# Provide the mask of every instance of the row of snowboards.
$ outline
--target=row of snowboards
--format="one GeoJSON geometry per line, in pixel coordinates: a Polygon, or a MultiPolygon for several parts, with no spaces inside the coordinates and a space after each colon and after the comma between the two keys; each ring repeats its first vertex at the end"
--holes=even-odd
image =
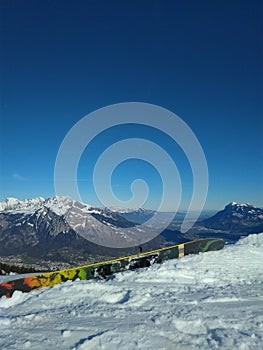
{"type": "Polygon", "coordinates": [[[158,249],[133,255],[87,265],[58,271],[41,273],[24,277],[17,278],[0,284],[0,297],[2,296],[11,297],[14,291],[30,292],[32,290],[55,285],[69,280],[73,281],[78,279],[83,280],[87,280],[97,278],[105,278],[110,275],[127,270],[131,270],[139,268],[148,267],[156,263],[160,263],[166,260],[182,257],[191,254],[197,254],[201,252],[214,251],[221,250],[224,246],[224,242],[222,239],[212,238],[207,238],[205,239],[200,239],[181,244],[158,249]]]}

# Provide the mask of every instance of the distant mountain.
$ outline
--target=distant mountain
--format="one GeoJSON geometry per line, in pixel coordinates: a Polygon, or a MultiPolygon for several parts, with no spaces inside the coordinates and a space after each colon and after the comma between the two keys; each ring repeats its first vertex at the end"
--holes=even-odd
{"type": "Polygon", "coordinates": [[[207,219],[198,224],[200,224],[207,228],[215,230],[227,231],[230,233],[241,233],[246,234],[263,232],[263,208],[257,208],[249,204],[240,204],[235,202],[231,202],[221,211],[220,211],[213,216],[207,219]]]}
{"type": "MultiPolygon", "coordinates": [[[[77,259],[81,257],[85,260],[88,255],[109,257],[123,255],[125,252],[134,253],[137,249],[117,249],[121,241],[127,239],[134,247],[137,245],[138,237],[142,235],[147,239],[151,232],[149,229],[137,228],[136,224],[127,220],[116,212],[111,211],[109,208],[97,208],[74,200],[68,197],[57,197],[45,199],[41,197],[33,199],[28,199],[21,201],[14,198],[9,198],[0,203],[0,256],[24,254],[31,256],[68,261],[77,259]],[[105,242],[112,244],[113,248],[108,248],[104,246],[105,242]]],[[[153,240],[145,244],[145,249],[150,249],[157,248],[165,244],[165,237],[158,237],[153,240]]]]}
{"type": "MultiPolygon", "coordinates": [[[[170,217],[171,212],[158,212],[158,219],[155,219],[154,216],[157,212],[157,211],[146,209],[145,208],[131,209],[114,208],[110,207],[109,209],[119,215],[123,217],[130,222],[132,222],[138,224],[143,224],[147,222],[148,220],[153,219],[152,224],[150,225],[154,225],[156,220],[161,220],[162,222],[166,222],[170,217]]],[[[186,214],[186,212],[176,212],[174,217],[171,223],[171,227],[172,227],[174,223],[182,222],[186,214]]]]}
{"type": "MultiPolygon", "coordinates": [[[[154,221],[151,228],[140,225],[154,216],[155,212],[150,210],[140,209],[97,208],[63,196],[56,196],[48,199],[40,198],[21,200],[9,198],[0,203],[0,256],[18,256],[39,258],[43,261],[63,261],[74,265],[89,261],[90,256],[96,260],[136,253],[138,249],[138,237],[144,236],[146,243],[142,245],[144,251],[174,244],[181,243],[200,237],[219,237],[229,240],[234,240],[239,236],[251,233],[263,232],[263,209],[246,204],[238,204],[234,202],[227,205],[225,209],[204,220],[199,220],[189,232],[182,234],[179,230],[185,213],[178,213],[172,223],[157,238],[151,239],[151,234],[154,221]],[[121,241],[128,239],[133,248],[118,248],[121,241]],[[111,243],[113,248],[104,247],[104,242],[111,243]]],[[[165,222],[166,213],[161,213],[158,219],[165,222]]]]}
{"type": "MultiPolygon", "coordinates": [[[[100,208],[96,208],[74,200],[68,197],[59,197],[55,197],[46,199],[42,198],[20,201],[10,197],[0,204],[0,254],[9,251],[23,251],[25,247],[35,247],[38,245],[47,245],[51,240],[54,245],[56,241],[60,241],[62,245],[66,242],[80,240],[83,236],[89,240],[94,242],[121,239],[121,228],[134,228],[135,224],[127,221],[126,219],[108,210],[106,211],[100,208]],[[116,237],[111,237],[113,232],[116,237]]],[[[133,239],[132,232],[130,238],[133,239]]]]}
{"type": "Polygon", "coordinates": [[[113,208],[109,208],[110,210],[115,212],[118,215],[123,217],[130,222],[132,222],[138,224],[142,224],[149,220],[151,218],[152,218],[155,213],[155,211],[142,208],[136,209],[129,209],[113,208]]]}

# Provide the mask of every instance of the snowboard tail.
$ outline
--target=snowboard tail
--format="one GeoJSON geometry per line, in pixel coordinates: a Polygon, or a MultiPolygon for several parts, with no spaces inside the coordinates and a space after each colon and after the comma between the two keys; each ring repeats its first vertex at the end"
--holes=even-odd
{"type": "Polygon", "coordinates": [[[52,286],[69,280],[73,281],[77,279],[86,280],[97,278],[104,278],[115,273],[139,268],[148,267],[156,263],[160,263],[167,260],[182,257],[191,254],[197,254],[201,252],[214,251],[222,249],[224,246],[224,241],[220,239],[207,238],[209,239],[201,239],[151,251],[111,260],[87,265],[58,271],[38,274],[31,276],[16,279],[0,284],[0,297],[2,296],[11,297],[14,291],[18,290],[24,292],[30,292],[31,290],[38,289],[48,286],[52,286]]]}

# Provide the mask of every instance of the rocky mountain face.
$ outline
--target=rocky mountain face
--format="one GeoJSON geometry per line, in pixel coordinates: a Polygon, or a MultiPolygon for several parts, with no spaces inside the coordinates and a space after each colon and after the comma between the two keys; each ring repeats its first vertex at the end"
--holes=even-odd
{"type": "Polygon", "coordinates": [[[65,220],[63,216],[58,215],[48,208],[38,208],[34,213],[12,212],[0,212],[0,254],[14,254],[35,249],[36,252],[44,249],[45,245],[53,243],[55,245],[56,241],[61,240],[61,247],[68,241],[76,239],[77,235],[71,228],[65,220]]]}
{"type": "Polygon", "coordinates": [[[230,233],[241,233],[246,234],[263,232],[263,208],[257,208],[249,204],[240,204],[233,202],[226,205],[224,209],[213,216],[201,222],[204,227],[216,230],[227,231],[230,233]]]}
{"type": "MultiPolygon", "coordinates": [[[[117,213],[113,212],[108,209],[96,208],[74,200],[68,197],[57,197],[45,199],[40,197],[35,199],[20,201],[10,197],[0,204],[0,255],[4,256],[9,255],[23,255],[68,261],[74,259],[76,265],[76,259],[82,257],[84,261],[88,255],[97,256],[104,256],[109,257],[122,255],[125,253],[134,253],[134,250],[125,249],[125,250],[104,247],[104,242],[111,242],[112,246],[118,248],[118,244],[121,239],[129,239],[136,247],[136,234],[143,233],[147,234],[147,232],[137,232],[136,224],[128,221],[117,213]],[[101,245],[96,243],[101,241],[101,245]],[[126,236],[124,237],[124,228],[126,236]]],[[[150,249],[156,248],[163,244],[164,238],[157,238],[154,242],[145,245],[150,249]]]]}
{"type": "MultiPolygon", "coordinates": [[[[0,256],[5,256],[19,257],[22,262],[32,257],[44,261],[62,261],[73,266],[114,257],[137,253],[138,249],[137,238],[141,235],[147,236],[152,231],[151,227],[146,228],[140,225],[148,220],[154,215],[154,211],[142,209],[132,210],[124,210],[105,208],[97,208],[74,200],[68,197],[59,197],[47,198],[38,198],[21,201],[12,197],[0,203],[0,256]],[[123,239],[130,240],[132,248],[118,248],[118,243],[123,239]],[[103,246],[105,241],[112,243],[112,248],[103,246]]],[[[144,251],[155,249],[160,247],[184,242],[201,237],[220,237],[230,241],[249,233],[263,232],[263,209],[246,204],[239,204],[232,202],[221,211],[209,218],[199,222],[188,232],[183,234],[179,231],[180,223],[185,215],[180,214],[174,222],[157,237],[142,245],[144,251]]]]}

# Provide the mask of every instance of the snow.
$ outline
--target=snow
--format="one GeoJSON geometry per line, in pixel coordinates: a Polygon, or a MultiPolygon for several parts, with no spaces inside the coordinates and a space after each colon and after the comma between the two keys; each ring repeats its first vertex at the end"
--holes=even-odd
{"type": "Polygon", "coordinates": [[[29,213],[34,211],[42,206],[45,200],[45,199],[41,197],[36,197],[38,198],[30,199],[25,199],[21,201],[15,198],[7,198],[2,202],[0,202],[0,211],[6,211],[25,212],[29,212],[29,213]]]}
{"type": "Polygon", "coordinates": [[[92,209],[87,212],[90,214],[100,214],[103,212],[100,210],[96,209],[92,209]]]}
{"type": "Polygon", "coordinates": [[[232,206],[245,207],[250,206],[250,204],[248,203],[242,203],[232,202],[230,203],[232,206]]]}
{"type": "Polygon", "coordinates": [[[111,206],[109,207],[105,207],[104,209],[105,211],[109,210],[109,211],[113,212],[124,213],[122,214],[127,213],[133,212],[139,209],[134,208],[132,209],[133,208],[117,207],[111,206]]]}
{"type": "Polygon", "coordinates": [[[235,244],[226,246],[223,250],[185,257],[177,260],[171,260],[159,265],[155,265],[149,268],[117,274],[110,279],[101,281],[80,281],[70,282],[28,293],[15,292],[12,299],[0,298],[0,322],[1,336],[0,345],[1,349],[69,349],[73,350],[102,349],[123,349],[127,350],[142,349],[169,349],[173,350],[204,349],[261,349],[263,341],[263,233],[244,238],[235,244]]]}
{"type": "Polygon", "coordinates": [[[81,207],[83,211],[89,212],[90,205],[84,204],[74,200],[67,196],[53,196],[55,197],[45,199],[41,197],[30,199],[25,199],[21,201],[15,198],[8,198],[1,202],[0,203],[0,211],[16,212],[32,213],[36,211],[45,207],[50,209],[58,215],[63,215],[70,209],[74,206],[81,207]]]}
{"type": "Polygon", "coordinates": [[[229,205],[233,207],[238,208],[244,209],[245,208],[251,207],[253,206],[248,203],[243,203],[231,202],[229,205]]]}
{"type": "Polygon", "coordinates": [[[50,198],[45,199],[41,197],[30,199],[25,199],[21,201],[15,198],[8,198],[1,202],[0,203],[0,212],[2,211],[14,213],[33,213],[38,210],[42,213],[45,213],[45,209],[49,209],[59,216],[65,215],[68,211],[76,209],[80,211],[80,213],[74,215],[87,216],[87,214],[103,214],[105,217],[106,213],[100,208],[93,208],[91,205],[79,202],[67,196],[55,196],[50,198]]]}

